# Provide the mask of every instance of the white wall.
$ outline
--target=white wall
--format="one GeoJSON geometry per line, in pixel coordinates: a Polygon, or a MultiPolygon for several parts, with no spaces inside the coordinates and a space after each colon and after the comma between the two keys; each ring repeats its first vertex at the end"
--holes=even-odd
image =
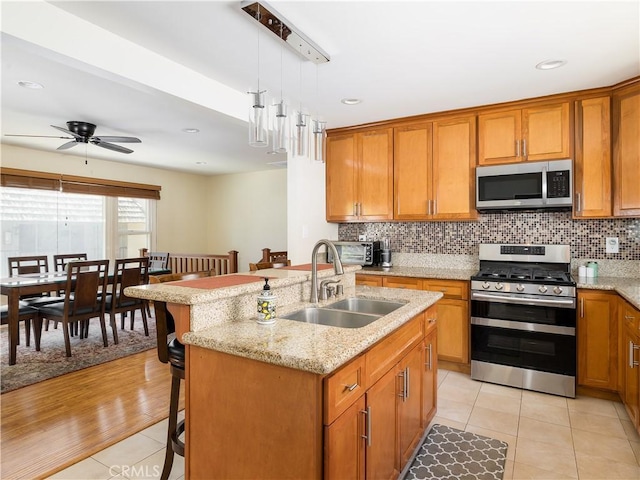
{"type": "Polygon", "coordinates": [[[209,178],[207,202],[209,206],[209,219],[207,237],[209,241],[208,251],[223,253],[233,249],[239,251],[239,271],[248,271],[250,262],[260,261],[263,248],[270,248],[276,251],[287,250],[287,169],[275,169],[260,172],[215,176],[209,178]]]}
{"type": "Polygon", "coordinates": [[[287,172],[288,198],[288,211],[287,216],[288,230],[287,243],[288,255],[293,264],[310,263],[312,250],[318,240],[324,238],[334,240],[338,238],[338,225],[326,222],[325,164],[313,161],[306,158],[289,156],[287,172]]]}

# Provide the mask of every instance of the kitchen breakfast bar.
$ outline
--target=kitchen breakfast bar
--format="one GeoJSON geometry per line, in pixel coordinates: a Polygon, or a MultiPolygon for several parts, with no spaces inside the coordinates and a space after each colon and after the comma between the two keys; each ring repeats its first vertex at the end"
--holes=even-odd
{"type": "Polygon", "coordinates": [[[306,265],[127,288],[127,295],[165,303],[176,322],[176,334],[186,346],[185,478],[326,478],[363,477],[366,472],[377,477],[398,475],[411,456],[436,411],[436,303],[443,295],[439,292],[356,286],[355,275],[360,266],[344,266],[344,274],[337,276],[332,265],[320,265],[317,270],[317,281],[336,280],[342,285],[343,294],[317,303],[309,302],[311,287],[311,265],[306,265]],[[326,307],[351,297],[399,303],[397,309],[358,329],[301,322],[282,317],[310,307],[326,307]],[[277,320],[272,325],[257,323],[256,300],[267,276],[277,301],[277,320]]]}

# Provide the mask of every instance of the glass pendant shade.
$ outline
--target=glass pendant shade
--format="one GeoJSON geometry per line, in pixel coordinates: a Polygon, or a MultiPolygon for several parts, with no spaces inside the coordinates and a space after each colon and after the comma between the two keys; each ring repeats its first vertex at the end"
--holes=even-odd
{"type": "Polygon", "coordinates": [[[295,134],[293,143],[294,145],[294,151],[296,156],[306,156],[308,151],[308,115],[305,114],[299,111],[300,112],[296,112],[295,134]]]}
{"type": "Polygon", "coordinates": [[[289,139],[289,134],[288,129],[289,125],[287,115],[287,108],[283,101],[281,101],[273,106],[272,141],[272,150],[268,153],[287,153],[287,147],[289,139]]]}
{"type": "Polygon", "coordinates": [[[249,112],[249,145],[256,147],[266,147],[268,143],[267,116],[267,111],[264,100],[265,89],[264,91],[249,92],[251,99],[251,104],[249,112]]]}
{"type": "Polygon", "coordinates": [[[313,156],[315,161],[325,162],[326,133],[326,122],[317,120],[313,120],[313,156]]]}

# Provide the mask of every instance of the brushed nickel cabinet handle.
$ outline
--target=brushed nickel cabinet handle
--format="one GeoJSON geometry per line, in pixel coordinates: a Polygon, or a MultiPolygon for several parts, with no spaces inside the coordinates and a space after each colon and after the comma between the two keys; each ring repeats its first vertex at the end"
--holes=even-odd
{"type": "Polygon", "coordinates": [[[583,318],[584,318],[584,298],[581,298],[580,301],[580,317],[583,318]]]}
{"type": "Polygon", "coordinates": [[[521,155],[525,158],[527,158],[527,146],[526,139],[524,139],[522,140],[523,144],[522,151],[523,149],[523,155],[521,155]]]}
{"type": "Polygon", "coordinates": [[[520,157],[520,140],[516,140],[515,142],[516,146],[516,157],[520,157]]]}
{"type": "Polygon", "coordinates": [[[576,205],[577,203],[576,210],[579,214],[582,210],[581,199],[581,193],[579,192],[576,194],[577,198],[576,205]]]}
{"type": "Polygon", "coordinates": [[[363,438],[367,440],[367,446],[371,447],[371,415],[370,406],[366,406],[366,410],[361,410],[360,413],[362,413],[365,417],[365,434],[361,435],[361,438],[363,438]]]}
{"type": "Polygon", "coordinates": [[[359,386],[357,382],[351,385],[345,385],[345,389],[346,389],[351,392],[352,391],[356,389],[359,386]]]}

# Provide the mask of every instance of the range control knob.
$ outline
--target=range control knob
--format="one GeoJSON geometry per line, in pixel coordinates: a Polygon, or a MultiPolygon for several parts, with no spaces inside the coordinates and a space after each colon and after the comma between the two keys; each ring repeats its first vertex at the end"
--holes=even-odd
{"type": "Polygon", "coordinates": [[[501,290],[505,287],[504,286],[502,283],[498,283],[495,285],[495,289],[497,290],[501,290]]]}
{"type": "Polygon", "coordinates": [[[547,291],[547,287],[543,285],[538,288],[539,292],[544,293],[548,292],[547,291]]]}
{"type": "Polygon", "coordinates": [[[525,287],[523,286],[525,285],[519,284],[516,286],[516,290],[519,292],[520,292],[524,291],[525,287]]]}
{"type": "Polygon", "coordinates": [[[482,284],[482,288],[485,289],[489,289],[490,287],[490,286],[489,282],[485,282],[482,284]]]}
{"type": "Polygon", "coordinates": [[[562,287],[556,286],[553,290],[554,293],[558,295],[562,293],[563,291],[562,287]]]}

